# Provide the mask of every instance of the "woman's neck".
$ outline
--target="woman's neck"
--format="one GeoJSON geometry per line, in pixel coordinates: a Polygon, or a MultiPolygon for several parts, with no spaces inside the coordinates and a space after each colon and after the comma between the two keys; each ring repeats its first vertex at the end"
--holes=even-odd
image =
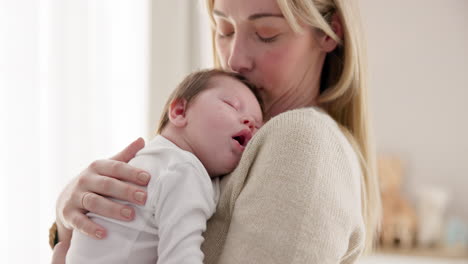
{"type": "Polygon", "coordinates": [[[265,107],[265,111],[264,120],[267,121],[277,115],[290,110],[307,107],[316,106],[319,93],[319,88],[315,89],[309,89],[309,91],[300,93],[292,90],[270,101],[266,100],[265,107]],[[301,94],[303,96],[297,96],[301,94]]]}

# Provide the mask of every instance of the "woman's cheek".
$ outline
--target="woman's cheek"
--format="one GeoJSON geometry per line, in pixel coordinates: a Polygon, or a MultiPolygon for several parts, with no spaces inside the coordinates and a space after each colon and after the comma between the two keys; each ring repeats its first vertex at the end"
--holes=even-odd
{"type": "Polygon", "coordinates": [[[271,49],[264,52],[261,58],[262,58],[262,64],[266,66],[270,66],[272,65],[276,66],[271,68],[274,68],[279,69],[279,71],[284,68],[288,66],[286,61],[284,61],[284,56],[289,52],[282,50],[284,49],[271,49]]]}
{"type": "Polygon", "coordinates": [[[289,65],[283,61],[283,56],[280,52],[276,51],[268,51],[263,54],[260,61],[257,62],[257,66],[263,81],[264,81],[263,85],[269,86],[274,85],[279,85],[278,80],[281,80],[283,75],[288,72],[289,65]]]}

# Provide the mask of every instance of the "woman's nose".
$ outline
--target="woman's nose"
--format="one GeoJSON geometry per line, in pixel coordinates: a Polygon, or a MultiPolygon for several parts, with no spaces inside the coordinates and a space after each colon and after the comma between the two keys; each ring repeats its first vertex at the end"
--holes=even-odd
{"type": "Polygon", "coordinates": [[[238,34],[233,38],[231,45],[230,53],[228,59],[228,65],[231,70],[238,73],[242,74],[248,72],[252,69],[253,65],[253,61],[250,55],[249,55],[247,39],[246,39],[238,34]]]}

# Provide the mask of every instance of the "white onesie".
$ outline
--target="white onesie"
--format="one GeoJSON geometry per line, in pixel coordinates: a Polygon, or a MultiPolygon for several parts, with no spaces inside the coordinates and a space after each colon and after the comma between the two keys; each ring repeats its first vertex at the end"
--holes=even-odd
{"type": "Polygon", "coordinates": [[[128,164],[145,170],[150,173],[151,179],[147,188],[148,196],[146,204],[142,206],[124,203],[134,207],[136,213],[135,220],[128,222],[116,220],[89,213],[90,218],[107,229],[107,237],[102,240],[91,238],[76,231],[73,232],[70,249],[67,254],[66,263],[202,263],[204,256],[200,248],[203,241],[202,233],[206,228],[206,222],[214,213],[219,196],[219,178],[211,179],[202,164],[195,155],[181,149],[173,143],[162,136],[158,135],[145,146],[128,164]]]}

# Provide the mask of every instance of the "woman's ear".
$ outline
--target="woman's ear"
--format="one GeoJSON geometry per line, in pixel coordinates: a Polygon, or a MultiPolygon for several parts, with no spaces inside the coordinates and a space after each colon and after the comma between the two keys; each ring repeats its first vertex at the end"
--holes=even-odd
{"type": "MultiPolygon", "coordinates": [[[[343,40],[343,35],[344,35],[341,21],[338,15],[336,13],[332,15],[331,23],[331,27],[333,31],[338,37],[339,39],[343,40]]],[[[324,34],[321,40],[321,46],[325,52],[332,52],[337,46],[338,44],[339,43],[329,36],[324,34]]]]}
{"type": "Polygon", "coordinates": [[[187,100],[185,99],[176,99],[171,102],[168,115],[169,116],[169,120],[174,126],[179,127],[185,127],[187,123],[186,111],[187,109],[187,100]]]}

